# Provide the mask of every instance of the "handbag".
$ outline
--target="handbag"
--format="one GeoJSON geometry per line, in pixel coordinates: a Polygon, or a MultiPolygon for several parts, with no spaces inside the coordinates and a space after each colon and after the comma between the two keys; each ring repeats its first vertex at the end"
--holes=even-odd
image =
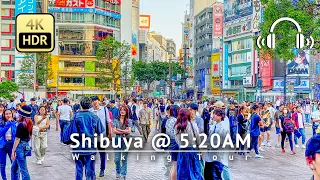
{"type": "Polygon", "coordinates": [[[36,124],[34,127],[33,125],[32,133],[34,136],[38,136],[39,134],[40,129],[36,124]]]}

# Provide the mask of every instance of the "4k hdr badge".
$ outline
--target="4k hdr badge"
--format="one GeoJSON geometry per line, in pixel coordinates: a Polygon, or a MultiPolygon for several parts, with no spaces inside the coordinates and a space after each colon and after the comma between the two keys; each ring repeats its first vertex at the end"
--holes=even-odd
{"type": "Polygon", "coordinates": [[[16,47],[17,51],[22,52],[50,52],[54,50],[55,43],[55,26],[54,17],[52,14],[40,13],[34,14],[19,14],[16,18],[16,47]]]}

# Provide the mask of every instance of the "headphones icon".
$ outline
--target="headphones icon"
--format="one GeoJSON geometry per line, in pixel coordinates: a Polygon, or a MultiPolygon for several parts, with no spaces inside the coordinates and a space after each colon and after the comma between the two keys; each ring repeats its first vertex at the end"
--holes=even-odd
{"type": "MultiPolygon", "coordinates": [[[[294,19],[286,17],[284,17],[275,21],[272,25],[270,29],[270,33],[272,33],[267,36],[267,40],[266,44],[268,48],[274,49],[275,47],[275,35],[273,32],[275,28],[276,25],[282,21],[289,21],[293,23],[296,27],[298,31],[298,33],[296,36],[296,48],[298,48],[299,49],[304,47],[305,45],[305,39],[306,39],[307,43],[306,46],[311,46],[309,48],[312,48],[314,44],[314,39],[310,36],[310,40],[308,39],[304,37],[304,35],[300,33],[302,32],[299,23],[294,20],[294,19]],[[311,39],[311,45],[310,45],[310,41],[311,39]]],[[[264,47],[265,44],[265,39],[263,39],[261,40],[262,37],[260,35],[257,39],[257,45],[260,49],[261,48],[260,41],[264,47]]]]}

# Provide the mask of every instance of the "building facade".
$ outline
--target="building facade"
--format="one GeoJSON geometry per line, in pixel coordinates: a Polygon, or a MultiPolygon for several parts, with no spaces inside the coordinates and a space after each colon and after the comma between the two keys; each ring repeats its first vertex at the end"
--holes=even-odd
{"type": "Polygon", "coordinates": [[[97,66],[95,55],[100,41],[109,36],[113,36],[116,40],[121,41],[120,31],[121,21],[121,1],[95,1],[94,4],[89,4],[89,1],[83,1],[87,4],[81,4],[82,0],[79,0],[78,4],[59,4],[55,3],[49,4],[49,12],[55,16],[55,21],[58,28],[57,32],[58,38],[58,55],[52,57],[52,62],[51,67],[53,72],[52,83],[48,85],[53,88],[48,93],[48,97],[56,96],[56,92],[60,96],[65,96],[68,92],[68,96],[76,98],[85,94],[99,94],[100,96],[113,93],[109,91],[111,87],[103,90],[99,88],[99,80],[97,77],[99,70],[97,66]]]}
{"type": "MultiPolygon", "coordinates": [[[[140,29],[139,32],[139,38],[140,54],[139,52],[140,57],[139,59],[146,62],[158,61],[162,61],[163,62],[168,61],[168,54],[167,49],[154,38],[154,33],[149,33],[147,29],[140,29]]],[[[161,42],[162,41],[162,37],[160,42],[161,42]]]]}
{"type": "Polygon", "coordinates": [[[174,59],[176,59],[177,58],[176,53],[176,44],[173,39],[167,39],[167,50],[169,58],[174,59]]]}
{"type": "Polygon", "coordinates": [[[255,86],[254,78],[255,70],[253,57],[254,53],[254,49],[252,29],[252,2],[250,1],[239,4],[235,2],[230,2],[225,1],[224,6],[224,15],[223,38],[223,82],[222,80],[223,94],[226,96],[232,97],[240,101],[244,100],[244,99],[253,101],[256,91],[253,87],[255,86]]]}
{"type": "Polygon", "coordinates": [[[211,72],[211,65],[212,43],[212,39],[213,11],[213,7],[208,7],[203,10],[196,15],[195,14],[194,35],[195,40],[194,45],[195,52],[194,53],[194,68],[195,74],[194,79],[195,83],[198,88],[198,96],[202,96],[204,94],[209,96],[211,89],[210,90],[211,72]]]}

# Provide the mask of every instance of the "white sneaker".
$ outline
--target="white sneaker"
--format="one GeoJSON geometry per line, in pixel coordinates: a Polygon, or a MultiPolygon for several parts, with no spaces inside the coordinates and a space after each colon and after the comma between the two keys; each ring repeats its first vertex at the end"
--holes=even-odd
{"type": "Polygon", "coordinates": [[[263,141],[261,144],[261,146],[265,146],[265,142],[263,141]]]}
{"type": "Polygon", "coordinates": [[[280,148],[280,143],[277,143],[275,147],[278,148],[280,148]]]}
{"type": "Polygon", "coordinates": [[[271,145],[269,142],[267,143],[266,144],[267,147],[271,147],[271,145]]]}
{"type": "Polygon", "coordinates": [[[43,162],[44,161],[44,157],[43,156],[40,160],[43,162]]]}
{"type": "Polygon", "coordinates": [[[264,152],[265,150],[261,147],[260,146],[259,151],[264,152]]]}
{"type": "Polygon", "coordinates": [[[305,145],[301,145],[301,147],[302,149],[306,149],[306,146],[305,145]]]}
{"type": "Polygon", "coordinates": [[[255,158],[264,158],[264,157],[258,154],[257,155],[256,153],[255,158]]]}
{"type": "Polygon", "coordinates": [[[299,145],[295,145],[296,149],[297,148],[301,147],[299,145]]]}
{"type": "Polygon", "coordinates": [[[37,165],[42,165],[42,164],[41,160],[37,160],[36,164],[37,162],[37,165]]]}

